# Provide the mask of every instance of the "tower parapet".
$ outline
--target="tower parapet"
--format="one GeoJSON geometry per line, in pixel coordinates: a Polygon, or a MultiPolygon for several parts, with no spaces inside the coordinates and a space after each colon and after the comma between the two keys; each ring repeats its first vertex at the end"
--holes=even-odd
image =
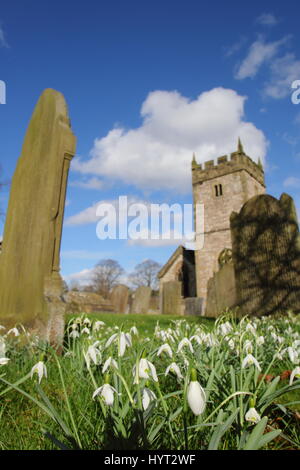
{"type": "Polygon", "coordinates": [[[245,170],[261,184],[265,187],[264,175],[264,171],[261,164],[258,164],[254,161],[239,148],[237,152],[230,153],[230,160],[227,155],[221,156],[217,159],[217,164],[215,164],[214,160],[207,161],[199,165],[194,158],[192,164],[192,180],[193,184],[199,183],[227,175],[239,171],[245,170]]]}

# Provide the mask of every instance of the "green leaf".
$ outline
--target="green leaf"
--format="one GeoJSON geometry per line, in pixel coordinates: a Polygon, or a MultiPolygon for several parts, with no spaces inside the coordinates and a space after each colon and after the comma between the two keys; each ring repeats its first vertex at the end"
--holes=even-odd
{"type": "MultiPolygon", "coordinates": [[[[239,412],[239,408],[224,422],[226,423],[221,423],[216,427],[215,431],[214,431],[209,443],[208,450],[217,450],[219,446],[221,439],[223,436],[229,429],[236,418],[239,412]]],[[[221,415],[221,411],[219,415],[220,416],[221,415]]],[[[217,418],[217,422],[219,421],[217,418]]]]}

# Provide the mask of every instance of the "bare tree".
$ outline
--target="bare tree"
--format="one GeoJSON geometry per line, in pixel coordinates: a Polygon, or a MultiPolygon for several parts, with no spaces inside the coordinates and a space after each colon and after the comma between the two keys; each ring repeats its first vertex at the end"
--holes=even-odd
{"type": "Polygon", "coordinates": [[[111,290],[118,282],[121,276],[125,272],[124,270],[117,261],[110,259],[103,259],[95,266],[93,275],[93,279],[92,283],[93,285],[94,291],[102,295],[107,298],[111,290]]]}
{"type": "Polygon", "coordinates": [[[152,260],[146,260],[141,263],[137,265],[132,273],[130,274],[129,279],[132,285],[135,287],[145,286],[150,287],[155,291],[158,287],[158,280],[157,275],[160,269],[161,269],[161,265],[157,262],[152,260]]]}

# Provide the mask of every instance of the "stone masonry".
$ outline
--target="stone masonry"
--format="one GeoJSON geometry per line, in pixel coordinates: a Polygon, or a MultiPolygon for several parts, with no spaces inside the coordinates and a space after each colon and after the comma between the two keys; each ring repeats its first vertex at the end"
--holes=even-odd
{"type": "MultiPolygon", "coordinates": [[[[218,269],[218,258],[221,251],[225,248],[232,248],[230,225],[230,216],[233,211],[239,212],[242,206],[253,196],[265,193],[264,173],[261,163],[257,164],[246,154],[239,139],[237,151],[232,153],[230,160],[226,155],[218,158],[216,166],[213,160],[206,162],[202,165],[198,164],[194,158],[192,164],[192,176],[194,207],[198,204],[204,204],[204,246],[195,253],[197,291],[197,297],[203,298],[203,313],[205,310],[205,304],[207,296],[207,285],[208,281],[218,269]]],[[[196,243],[199,238],[200,234],[196,232],[196,243]]],[[[194,226],[197,227],[197,219],[194,226]]]]}

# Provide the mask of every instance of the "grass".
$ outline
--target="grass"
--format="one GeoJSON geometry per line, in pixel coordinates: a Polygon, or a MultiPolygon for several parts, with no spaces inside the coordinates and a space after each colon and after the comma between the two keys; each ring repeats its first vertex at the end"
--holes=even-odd
{"type": "MultiPolygon", "coordinates": [[[[9,365],[0,367],[0,448],[21,450],[69,448],[100,449],[133,449],[145,447],[155,449],[205,449],[209,448],[232,449],[255,446],[270,437],[271,441],[264,444],[265,449],[300,449],[298,409],[300,405],[299,381],[289,388],[288,380],[268,383],[260,382],[254,366],[241,370],[242,349],[237,354],[228,347],[226,337],[220,333],[219,327],[213,320],[200,317],[184,317],[187,323],[174,323],[183,317],[155,315],[122,315],[102,313],[86,316],[93,321],[102,320],[107,326],[89,336],[84,334],[75,340],[68,339],[66,353],[58,358],[46,345],[38,344],[25,348],[20,348],[18,337],[9,339],[7,354],[10,359],[9,365]],[[141,403],[131,404],[121,379],[114,371],[110,371],[109,381],[121,394],[114,402],[113,407],[107,407],[101,398],[92,399],[93,392],[104,383],[106,375],[102,373],[103,362],[112,355],[119,364],[119,371],[131,394],[138,397],[145,386],[157,394],[157,402],[146,411],[140,409],[141,403]],[[204,414],[196,418],[188,407],[185,397],[191,367],[195,368],[200,383],[206,390],[207,402],[204,414]],[[142,380],[140,385],[133,385],[132,368],[142,353],[156,365],[160,387],[152,380],[142,380]],[[106,339],[119,329],[126,332],[135,324],[139,331],[139,337],[133,337],[133,346],[126,349],[124,356],[118,358],[116,342],[105,348],[106,339]],[[263,418],[256,437],[252,435],[255,428],[246,422],[244,417],[249,405],[251,396],[256,397],[256,407],[263,418]],[[171,359],[165,355],[157,356],[157,348],[166,341],[156,334],[168,330],[177,334],[176,345],[169,340],[175,356],[171,359]],[[185,337],[190,337],[203,331],[207,337],[202,345],[193,342],[195,350],[192,354],[186,346],[181,353],[176,352],[179,341],[185,337]],[[34,364],[41,360],[46,364],[48,375],[39,386],[36,375],[31,379],[28,375],[34,364]],[[185,385],[173,376],[165,376],[164,372],[172,360],[177,362],[185,376],[185,385]],[[101,358],[97,364],[87,363],[83,353],[97,341],[101,358]],[[211,345],[209,337],[218,338],[219,344],[211,345]],[[15,384],[8,392],[6,383],[15,384]],[[233,393],[243,393],[231,399],[233,393]],[[157,331],[157,321],[161,327],[157,331]]],[[[265,334],[266,342],[262,349],[255,347],[253,354],[258,357],[263,373],[278,375],[282,370],[295,368],[286,355],[283,361],[276,361],[272,359],[278,345],[270,335],[274,331],[288,344],[292,335],[299,336],[299,320],[287,323],[286,319],[257,323],[259,334],[265,334]],[[273,324],[274,330],[267,330],[273,324]]],[[[233,338],[237,346],[247,339],[256,342],[246,327],[250,322],[232,322],[233,328],[227,339],[233,338]]],[[[75,318],[71,315],[66,319],[73,322],[75,318]]]]}

